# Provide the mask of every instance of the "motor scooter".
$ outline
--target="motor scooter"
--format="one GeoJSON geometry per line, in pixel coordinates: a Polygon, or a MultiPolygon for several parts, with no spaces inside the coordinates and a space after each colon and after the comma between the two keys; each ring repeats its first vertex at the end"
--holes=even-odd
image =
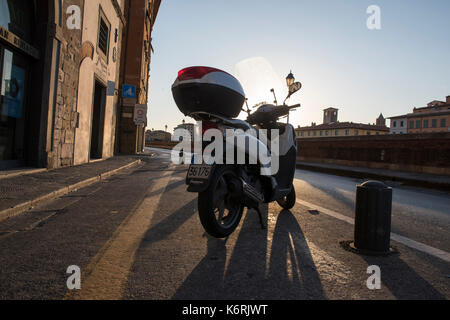
{"type": "MultiPolygon", "coordinates": [[[[202,137],[201,149],[202,155],[194,154],[186,176],[187,191],[198,193],[198,209],[200,220],[207,233],[216,238],[228,237],[238,227],[244,208],[255,209],[258,213],[261,227],[266,228],[262,217],[261,205],[275,201],[285,209],[290,209],[296,204],[296,196],[293,181],[295,172],[297,149],[294,126],[279,121],[301,105],[284,105],[261,104],[253,114],[247,109],[248,116],[246,121],[235,119],[243,109],[245,94],[238,80],[231,75],[219,69],[206,67],[190,67],[180,71],[172,87],[174,99],[179,109],[187,116],[191,117],[200,123],[198,135],[202,137]],[[211,148],[208,139],[203,138],[214,136],[215,148],[211,148]],[[211,151],[206,157],[202,152],[211,151]],[[214,134],[207,134],[212,129],[214,134]],[[219,141],[222,146],[218,148],[219,141]]],[[[290,90],[288,97],[300,89],[301,85],[297,83],[290,90]]]]}

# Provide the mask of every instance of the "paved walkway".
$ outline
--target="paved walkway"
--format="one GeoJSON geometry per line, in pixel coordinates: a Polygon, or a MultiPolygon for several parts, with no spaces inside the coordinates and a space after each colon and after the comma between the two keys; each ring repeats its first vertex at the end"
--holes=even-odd
{"type": "Polygon", "coordinates": [[[348,166],[324,163],[297,161],[297,168],[328,173],[339,175],[355,177],[356,178],[366,178],[386,180],[402,182],[411,185],[441,189],[446,190],[450,190],[450,176],[421,173],[416,173],[383,169],[378,169],[358,167],[352,167],[348,166]]]}
{"type": "Polygon", "coordinates": [[[14,208],[30,206],[30,202],[35,201],[39,199],[48,198],[47,200],[95,182],[120,170],[136,164],[140,162],[140,156],[118,156],[102,161],[94,162],[82,165],[51,170],[47,170],[30,173],[25,170],[23,175],[18,175],[14,174],[10,177],[3,177],[0,181],[0,221],[4,216],[5,212],[14,208]]]}

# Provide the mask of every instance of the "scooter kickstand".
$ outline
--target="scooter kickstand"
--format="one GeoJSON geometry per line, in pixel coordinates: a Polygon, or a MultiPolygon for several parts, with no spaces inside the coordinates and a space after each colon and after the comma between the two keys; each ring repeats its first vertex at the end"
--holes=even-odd
{"type": "Polygon", "coordinates": [[[261,225],[261,229],[265,230],[267,228],[263,220],[262,213],[260,209],[260,206],[259,205],[254,209],[258,212],[260,224],[261,225]]]}

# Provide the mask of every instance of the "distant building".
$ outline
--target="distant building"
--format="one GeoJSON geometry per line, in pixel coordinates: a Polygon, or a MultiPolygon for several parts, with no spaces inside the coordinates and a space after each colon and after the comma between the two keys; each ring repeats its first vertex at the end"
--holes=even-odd
{"type": "Polygon", "coordinates": [[[325,124],[334,123],[338,121],[338,109],[330,107],[324,110],[323,124],[325,124]]]}
{"type": "Polygon", "coordinates": [[[172,135],[168,132],[161,130],[147,130],[145,134],[145,139],[146,143],[149,142],[170,142],[172,137],[172,135]]]}
{"type": "Polygon", "coordinates": [[[324,109],[324,123],[319,125],[312,123],[312,125],[307,127],[299,127],[295,130],[297,139],[314,138],[339,137],[348,136],[373,135],[382,135],[389,134],[389,128],[382,124],[385,123],[385,119],[381,114],[377,121],[379,125],[371,124],[367,124],[348,122],[339,122],[337,117],[338,113],[338,109],[332,108],[324,109]]]}
{"type": "Polygon", "coordinates": [[[382,112],[378,118],[377,117],[376,124],[378,126],[384,126],[382,127],[386,126],[386,120],[383,115],[382,112]]]}
{"type": "Polygon", "coordinates": [[[391,134],[406,134],[408,130],[407,123],[408,125],[408,119],[404,116],[400,116],[396,117],[391,117],[390,120],[391,120],[390,131],[391,134]]]}
{"type": "Polygon", "coordinates": [[[191,137],[191,141],[194,141],[194,131],[195,125],[192,123],[185,123],[178,125],[175,129],[174,127],[174,132],[179,129],[185,129],[189,131],[191,137]]]}
{"type": "Polygon", "coordinates": [[[391,134],[406,133],[421,133],[444,132],[450,132],[450,96],[447,96],[445,102],[435,100],[428,103],[426,107],[418,108],[414,108],[412,113],[388,118],[391,120],[391,134]]]}

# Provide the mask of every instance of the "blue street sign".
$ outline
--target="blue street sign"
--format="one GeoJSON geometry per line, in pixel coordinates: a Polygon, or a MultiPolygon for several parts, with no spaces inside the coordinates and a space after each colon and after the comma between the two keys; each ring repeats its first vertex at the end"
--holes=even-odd
{"type": "Polygon", "coordinates": [[[125,98],[135,98],[136,96],[136,87],[132,85],[127,84],[123,84],[122,89],[122,97],[125,98]]]}

